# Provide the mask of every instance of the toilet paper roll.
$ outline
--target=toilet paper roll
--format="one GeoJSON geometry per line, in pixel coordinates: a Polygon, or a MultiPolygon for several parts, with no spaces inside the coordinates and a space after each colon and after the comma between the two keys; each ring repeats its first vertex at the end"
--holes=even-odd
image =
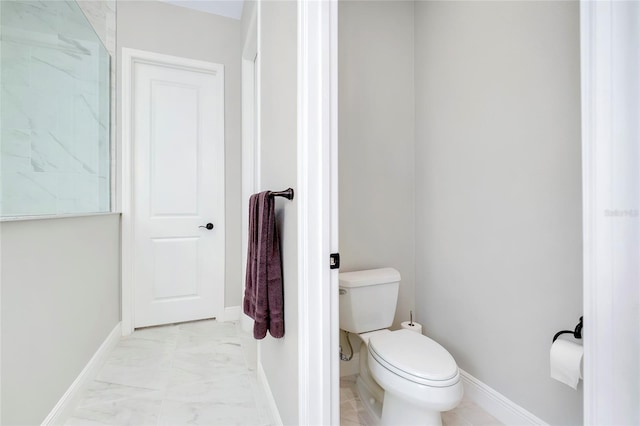
{"type": "Polygon", "coordinates": [[[550,366],[551,378],[566,384],[574,389],[577,389],[577,385],[582,376],[583,346],[567,340],[558,339],[551,345],[550,356],[550,366]]]}
{"type": "Polygon", "coordinates": [[[401,323],[401,327],[402,329],[406,329],[417,332],[421,334],[422,334],[422,325],[416,322],[411,323],[410,321],[405,321],[401,323]]]}

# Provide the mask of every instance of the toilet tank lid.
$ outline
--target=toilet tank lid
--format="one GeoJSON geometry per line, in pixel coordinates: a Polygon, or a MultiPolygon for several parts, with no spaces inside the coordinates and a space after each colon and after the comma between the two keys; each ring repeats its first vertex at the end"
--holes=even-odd
{"type": "Polygon", "coordinates": [[[339,286],[349,288],[372,285],[397,282],[401,280],[400,272],[393,268],[381,268],[377,269],[358,271],[339,273],[339,286]]]}

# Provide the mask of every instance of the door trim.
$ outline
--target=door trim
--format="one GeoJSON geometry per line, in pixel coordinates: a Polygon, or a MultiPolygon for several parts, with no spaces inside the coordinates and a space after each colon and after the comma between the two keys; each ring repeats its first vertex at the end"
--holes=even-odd
{"type": "Polygon", "coordinates": [[[637,361],[621,364],[620,354],[633,354],[640,346],[640,339],[637,333],[637,297],[640,293],[638,264],[634,262],[640,251],[639,235],[640,223],[638,218],[640,185],[636,179],[629,179],[624,170],[638,169],[640,161],[630,122],[625,128],[618,116],[638,114],[638,102],[627,102],[635,95],[631,88],[637,80],[637,73],[624,74],[619,71],[629,66],[621,59],[638,62],[637,27],[631,37],[621,16],[634,16],[630,22],[637,22],[631,3],[609,1],[581,1],[582,142],[583,192],[584,352],[584,425],[617,424],[623,419],[632,420],[640,417],[635,401],[620,403],[620,395],[637,395],[639,367],[637,361]],[[619,90],[625,84],[628,90],[619,90]]]}
{"type": "Polygon", "coordinates": [[[299,329],[299,424],[339,424],[339,419],[338,294],[338,270],[329,268],[330,254],[338,251],[337,119],[337,0],[320,1],[298,1],[298,176],[296,197],[298,201],[298,270],[299,298],[298,303],[299,329]]]}
{"type": "MultiPolygon", "coordinates": [[[[129,48],[122,48],[121,97],[122,101],[121,122],[121,148],[120,153],[122,169],[122,176],[120,186],[120,206],[122,214],[121,286],[121,313],[122,335],[126,336],[132,333],[134,329],[134,262],[133,195],[133,176],[134,164],[132,140],[132,124],[131,115],[133,111],[132,105],[133,71],[135,63],[155,64],[208,73],[214,72],[223,75],[224,65],[129,48]]],[[[224,311],[224,282],[219,291],[220,297],[218,312],[222,315],[224,311]]],[[[224,208],[221,219],[224,224],[224,208]]],[[[225,239],[224,232],[220,237],[225,239]]],[[[222,263],[226,264],[223,258],[222,263]]]]}
{"type": "MultiPolygon", "coordinates": [[[[258,142],[257,113],[258,98],[257,77],[257,16],[259,5],[255,4],[250,16],[246,40],[242,55],[242,196],[242,243],[241,247],[242,271],[242,279],[240,287],[241,302],[244,297],[248,239],[248,203],[251,195],[259,191],[260,185],[260,146],[258,142]]],[[[241,311],[240,315],[240,324],[243,331],[250,332],[253,327],[253,320],[241,311]]]]}

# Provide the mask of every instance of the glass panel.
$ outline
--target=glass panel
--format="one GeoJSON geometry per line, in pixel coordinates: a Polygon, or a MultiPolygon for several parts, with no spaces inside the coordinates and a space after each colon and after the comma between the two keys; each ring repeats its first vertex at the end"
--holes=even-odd
{"type": "Polygon", "coordinates": [[[110,107],[109,54],[75,1],[25,1],[1,0],[0,6],[0,212],[2,217],[101,212],[110,211],[110,164],[109,131],[110,107]]]}

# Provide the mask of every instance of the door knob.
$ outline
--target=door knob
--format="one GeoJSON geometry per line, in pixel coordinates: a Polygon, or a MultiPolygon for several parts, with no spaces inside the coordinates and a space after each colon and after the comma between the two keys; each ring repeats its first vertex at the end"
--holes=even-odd
{"type": "Polygon", "coordinates": [[[203,226],[199,226],[199,228],[207,228],[205,229],[210,230],[214,228],[214,225],[211,223],[207,223],[207,224],[203,226]]]}

